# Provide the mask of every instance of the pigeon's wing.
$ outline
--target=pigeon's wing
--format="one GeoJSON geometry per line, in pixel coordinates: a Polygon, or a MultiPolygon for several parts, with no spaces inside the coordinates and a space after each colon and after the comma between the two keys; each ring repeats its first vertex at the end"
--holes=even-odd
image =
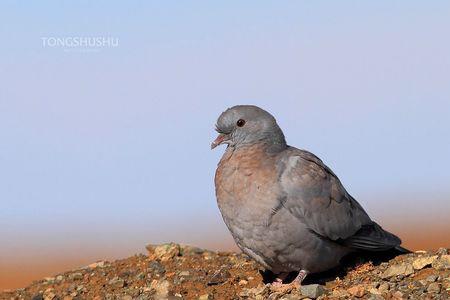
{"type": "Polygon", "coordinates": [[[279,181],[284,194],[283,206],[304,223],[313,232],[323,237],[345,245],[352,248],[376,251],[389,249],[400,244],[400,240],[394,235],[387,232],[374,222],[370,218],[358,202],[348,194],[338,178],[318,157],[307,151],[291,148],[281,160],[279,181]]]}

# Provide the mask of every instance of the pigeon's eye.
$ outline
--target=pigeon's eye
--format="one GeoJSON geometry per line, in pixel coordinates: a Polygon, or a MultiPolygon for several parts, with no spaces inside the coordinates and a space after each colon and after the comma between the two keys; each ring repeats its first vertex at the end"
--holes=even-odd
{"type": "Polygon", "coordinates": [[[238,127],[243,127],[245,124],[245,120],[241,119],[239,119],[236,124],[238,127]]]}

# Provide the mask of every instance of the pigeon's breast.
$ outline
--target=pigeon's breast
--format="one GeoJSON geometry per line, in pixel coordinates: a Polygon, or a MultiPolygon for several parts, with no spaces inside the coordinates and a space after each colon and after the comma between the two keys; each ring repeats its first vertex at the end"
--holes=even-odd
{"type": "Polygon", "coordinates": [[[243,221],[250,221],[251,218],[261,217],[272,209],[277,203],[277,198],[279,194],[278,186],[272,184],[277,181],[277,172],[274,162],[274,158],[267,154],[259,147],[249,147],[244,149],[228,150],[220,162],[216,172],[215,180],[216,194],[219,207],[223,215],[232,218],[239,218],[243,221]]]}
{"type": "Polygon", "coordinates": [[[266,263],[268,255],[263,249],[270,250],[265,243],[267,236],[267,230],[271,230],[275,224],[271,224],[278,216],[281,207],[278,186],[274,184],[277,180],[277,171],[275,167],[273,158],[257,149],[236,150],[232,153],[226,153],[219,164],[215,177],[216,193],[219,208],[226,224],[239,247],[263,265],[269,267],[266,263]]]}

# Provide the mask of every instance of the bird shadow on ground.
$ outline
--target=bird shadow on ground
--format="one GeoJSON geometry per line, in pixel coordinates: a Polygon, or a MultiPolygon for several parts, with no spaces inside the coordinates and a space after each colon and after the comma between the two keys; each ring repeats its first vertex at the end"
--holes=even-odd
{"type": "MultiPolygon", "coordinates": [[[[325,285],[327,282],[334,281],[337,277],[342,278],[346,276],[348,272],[363,264],[370,262],[375,266],[388,261],[401,254],[396,251],[386,251],[384,252],[358,252],[352,253],[342,258],[339,266],[324,272],[308,274],[308,275],[301,284],[320,284],[325,285]]],[[[263,278],[263,283],[272,283],[276,278],[276,274],[268,270],[260,271],[263,278]]],[[[283,282],[288,283],[292,282],[299,272],[291,272],[283,282]]]]}

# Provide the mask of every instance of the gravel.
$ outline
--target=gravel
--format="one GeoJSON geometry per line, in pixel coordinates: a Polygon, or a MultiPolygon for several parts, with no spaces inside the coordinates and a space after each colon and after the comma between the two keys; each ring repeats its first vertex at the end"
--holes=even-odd
{"type": "Polygon", "coordinates": [[[268,283],[273,275],[268,272],[263,272],[256,263],[243,254],[227,252],[215,252],[194,247],[171,243],[167,244],[147,246],[148,255],[136,255],[125,259],[112,262],[102,261],[94,263],[79,269],[59,274],[36,281],[24,288],[0,293],[0,299],[17,300],[72,300],[91,299],[98,300],[203,299],[253,299],[266,300],[327,299],[450,299],[450,257],[448,249],[441,248],[436,251],[423,251],[399,256],[383,261],[376,259],[364,259],[354,256],[339,269],[327,273],[308,276],[301,288],[282,291],[275,289],[268,283]]]}

